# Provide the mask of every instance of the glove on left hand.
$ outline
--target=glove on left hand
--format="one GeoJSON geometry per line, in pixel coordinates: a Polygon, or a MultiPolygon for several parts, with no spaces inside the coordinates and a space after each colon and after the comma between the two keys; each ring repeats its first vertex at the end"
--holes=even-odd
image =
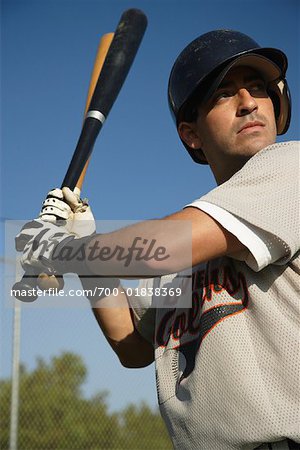
{"type": "Polygon", "coordinates": [[[37,274],[44,272],[53,275],[61,275],[65,273],[76,273],[80,275],[85,275],[90,273],[87,268],[85,262],[85,246],[94,235],[77,238],[66,230],[64,226],[60,226],[56,223],[50,223],[37,219],[24,225],[20,232],[16,237],[15,242],[17,251],[24,251],[20,261],[22,266],[25,271],[34,268],[37,274]]]}

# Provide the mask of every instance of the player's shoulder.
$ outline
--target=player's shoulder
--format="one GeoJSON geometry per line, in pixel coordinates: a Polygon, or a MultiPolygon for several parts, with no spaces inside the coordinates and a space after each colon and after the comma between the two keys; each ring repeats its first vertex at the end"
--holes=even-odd
{"type": "Polygon", "coordinates": [[[295,184],[299,177],[299,165],[300,145],[300,141],[287,141],[273,144],[262,149],[249,159],[242,168],[226,181],[213,189],[205,195],[201,197],[201,200],[218,205],[228,210],[229,206],[235,204],[244,205],[246,197],[248,206],[253,199],[256,203],[258,199],[262,202],[264,197],[267,202],[275,200],[278,191],[277,186],[281,186],[281,192],[292,192],[295,194],[290,196],[290,200],[294,201],[298,192],[295,188],[295,184]]]}
{"type": "Polygon", "coordinates": [[[288,155],[290,158],[294,155],[299,157],[300,149],[300,141],[284,141],[282,142],[278,142],[270,145],[264,148],[255,154],[247,163],[254,163],[258,160],[265,159],[286,159],[288,155]]]}
{"type": "Polygon", "coordinates": [[[268,146],[264,148],[255,155],[251,159],[262,156],[264,154],[269,154],[271,153],[281,155],[286,155],[286,153],[295,153],[300,152],[300,141],[299,141],[293,140],[295,141],[284,141],[275,143],[268,146]]]}
{"type": "Polygon", "coordinates": [[[247,184],[251,180],[256,183],[257,182],[261,183],[265,180],[279,176],[284,178],[287,174],[290,176],[299,169],[300,141],[286,141],[272,144],[262,149],[249,159],[245,165],[226,182],[228,185],[244,183],[246,180],[247,184]]]}

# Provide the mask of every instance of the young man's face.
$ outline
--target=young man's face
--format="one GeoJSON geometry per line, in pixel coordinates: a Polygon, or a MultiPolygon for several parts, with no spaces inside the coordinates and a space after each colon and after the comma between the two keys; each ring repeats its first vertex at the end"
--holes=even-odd
{"type": "Polygon", "coordinates": [[[195,148],[201,148],[214,173],[217,180],[222,182],[242,167],[247,160],[263,148],[275,142],[277,132],[273,104],[267,92],[265,82],[257,72],[248,67],[236,67],[229,71],[219,87],[207,104],[199,107],[197,120],[192,124],[192,131],[189,135],[190,140],[189,145],[195,148]]]}

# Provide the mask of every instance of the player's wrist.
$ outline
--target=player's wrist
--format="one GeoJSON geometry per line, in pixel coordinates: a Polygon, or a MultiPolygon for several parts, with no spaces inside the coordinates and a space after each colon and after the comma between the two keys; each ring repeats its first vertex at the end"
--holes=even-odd
{"type": "Polygon", "coordinates": [[[53,267],[56,273],[60,275],[67,273],[75,273],[81,276],[90,276],[94,275],[91,271],[87,263],[89,253],[88,252],[88,247],[90,242],[95,235],[91,235],[79,238],[70,236],[58,243],[53,251],[52,256],[52,261],[53,267]]]}
{"type": "Polygon", "coordinates": [[[96,307],[98,301],[111,296],[117,297],[120,284],[120,280],[117,278],[104,278],[100,276],[96,275],[86,275],[82,276],[79,276],[84,292],[85,297],[90,301],[92,307],[96,307]]]}
{"type": "MultiPolygon", "coordinates": [[[[88,262],[90,255],[90,243],[95,238],[95,234],[86,237],[78,238],[71,237],[66,239],[59,244],[58,245],[53,253],[53,259],[55,261],[55,269],[60,274],[69,272],[78,274],[80,280],[86,297],[90,300],[92,307],[95,306],[95,303],[103,298],[108,297],[112,295],[116,296],[117,292],[116,290],[120,287],[120,279],[113,277],[104,277],[99,273],[95,274],[89,267],[88,262]]],[[[97,235],[98,239],[101,235],[97,235]]]]}

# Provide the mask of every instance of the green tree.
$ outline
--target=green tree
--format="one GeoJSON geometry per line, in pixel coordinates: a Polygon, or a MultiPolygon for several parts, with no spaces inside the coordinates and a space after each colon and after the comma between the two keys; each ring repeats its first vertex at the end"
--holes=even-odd
{"type": "MultiPolygon", "coordinates": [[[[83,396],[82,387],[87,375],[87,370],[81,358],[71,353],[65,353],[53,358],[48,364],[41,358],[37,360],[36,368],[30,372],[22,365],[20,376],[20,388],[18,442],[18,450],[99,450],[103,449],[158,450],[171,448],[169,440],[164,425],[158,412],[154,412],[146,405],[137,406],[131,405],[118,413],[108,413],[107,392],[101,392],[88,399],[83,396]]],[[[4,450],[9,448],[11,385],[11,380],[1,380],[0,385],[0,403],[1,407],[0,438],[0,448],[4,450]]]]}
{"type": "Polygon", "coordinates": [[[146,404],[139,405],[141,406],[129,405],[120,415],[120,422],[122,425],[121,437],[120,441],[122,449],[141,450],[167,450],[173,448],[171,444],[164,424],[159,413],[157,411],[153,412],[146,404]]]}

